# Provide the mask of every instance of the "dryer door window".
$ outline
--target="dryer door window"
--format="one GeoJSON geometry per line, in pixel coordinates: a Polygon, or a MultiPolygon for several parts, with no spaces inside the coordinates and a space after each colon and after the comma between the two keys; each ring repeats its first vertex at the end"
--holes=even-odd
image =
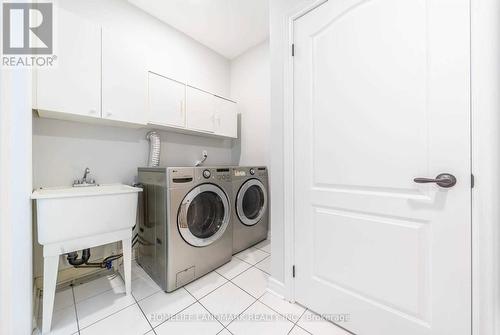
{"type": "Polygon", "coordinates": [[[206,246],[214,242],[220,238],[226,229],[229,223],[229,205],[226,194],[218,186],[211,184],[203,184],[198,186],[188,193],[181,204],[178,215],[178,223],[179,231],[184,240],[190,244],[199,247],[206,246]]]}
{"type": "Polygon", "coordinates": [[[261,219],[265,213],[267,208],[267,194],[264,186],[258,179],[251,179],[244,183],[238,192],[236,204],[236,209],[238,217],[243,224],[250,226],[257,224],[261,219]]]}

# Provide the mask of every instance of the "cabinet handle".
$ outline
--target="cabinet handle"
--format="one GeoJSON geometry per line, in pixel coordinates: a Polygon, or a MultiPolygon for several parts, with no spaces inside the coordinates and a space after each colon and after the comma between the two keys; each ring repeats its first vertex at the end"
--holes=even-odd
{"type": "Polygon", "coordinates": [[[184,107],[184,101],[182,100],[180,100],[180,115],[183,116],[185,108],[184,107]]]}

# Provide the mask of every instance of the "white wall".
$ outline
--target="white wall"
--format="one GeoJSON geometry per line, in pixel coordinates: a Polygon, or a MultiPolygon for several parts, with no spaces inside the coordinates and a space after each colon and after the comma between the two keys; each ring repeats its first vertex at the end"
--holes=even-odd
{"type": "MultiPolygon", "coordinates": [[[[90,167],[93,177],[99,183],[112,183],[117,182],[131,184],[136,180],[137,167],[146,165],[148,156],[148,143],[145,137],[147,130],[94,125],[72,122],[44,119],[33,117],[33,187],[70,185],[74,179],[81,178],[85,168],[90,167]]],[[[60,0],[56,2],[58,6],[103,26],[103,29],[118,30],[140,44],[165,50],[167,56],[153,69],[178,80],[183,81],[223,96],[229,96],[230,88],[230,63],[227,59],[149,15],[125,1],[117,0],[60,0]]],[[[166,132],[160,132],[162,140],[161,164],[169,166],[193,165],[201,156],[201,152],[206,149],[209,155],[206,164],[221,165],[233,165],[238,164],[239,143],[235,141],[166,132]]],[[[42,274],[41,247],[35,242],[35,255],[34,270],[36,278],[42,274]]],[[[93,258],[101,257],[113,248],[93,248],[93,258]]],[[[63,261],[60,268],[69,268],[63,261]]],[[[82,271],[74,270],[75,276],[82,271]]]]}
{"type": "Polygon", "coordinates": [[[31,202],[30,197],[32,189],[31,170],[31,77],[30,71],[23,69],[0,69],[0,76],[0,334],[24,335],[31,334],[32,328],[32,229],[31,202]]]}
{"type": "MultiPolygon", "coordinates": [[[[148,129],[136,129],[106,126],[48,119],[33,117],[33,187],[69,185],[76,179],[82,177],[85,168],[89,167],[93,177],[99,183],[121,183],[132,184],[136,181],[137,167],[148,165],[149,142],[145,139],[148,129]]],[[[237,157],[232,156],[233,141],[228,139],[212,138],[161,131],[157,130],[161,137],[161,166],[190,166],[201,157],[202,150],[206,149],[209,155],[204,165],[224,165],[237,164],[237,157]]]]}
{"type": "Polygon", "coordinates": [[[238,110],[241,115],[240,132],[240,165],[262,165],[269,166],[270,138],[270,67],[269,42],[265,41],[247,51],[231,61],[231,78],[230,95],[232,99],[238,102],[238,110]]]}

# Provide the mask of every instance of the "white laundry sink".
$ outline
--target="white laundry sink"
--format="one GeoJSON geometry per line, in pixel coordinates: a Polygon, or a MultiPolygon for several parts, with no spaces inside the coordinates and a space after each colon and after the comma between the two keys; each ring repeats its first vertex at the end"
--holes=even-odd
{"type": "Polygon", "coordinates": [[[138,193],[143,189],[121,184],[112,184],[87,187],[45,188],[35,190],[31,198],[36,200],[36,212],[38,232],[38,242],[43,245],[64,241],[78,239],[89,236],[112,232],[133,227],[136,221],[137,203],[138,193]]]}
{"type": "Polygon", "coordinates": [[[36,190],[32,193],[32,197],[36,202],[36,213],[39,243],[43,245],[44,263],[43,288],[43,334],[50,334],[60,255],[105,244],[121,241],[123,258],[123,273],[127,295],[131,293],[131,272],[132,228],[136,222],[137,204],[138,194],[142,189],[120,184],[82,187],[50,188],[44,188],[36,190]]]}

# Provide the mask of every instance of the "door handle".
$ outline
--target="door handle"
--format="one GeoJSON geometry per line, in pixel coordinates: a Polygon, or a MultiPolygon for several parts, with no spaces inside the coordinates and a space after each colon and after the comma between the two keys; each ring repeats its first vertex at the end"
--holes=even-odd
{"type": "Polygon", "coordinates": [[[456,183],[456,177],[450,174],[446,173],[443,173],[438,175],[435,179],[425,178],[414,178],[414,182],[417,183],[435,183],[439,186],[444,188],[448,188],[453,187],[456,183]]]}
{"type": "Polygon", "coordinates": [[[187,219],[187,207],[189,206],[189,202],[183,202],[180,207],[179,223],[179,227],[182,228],[188,228],[187,219]]]}

